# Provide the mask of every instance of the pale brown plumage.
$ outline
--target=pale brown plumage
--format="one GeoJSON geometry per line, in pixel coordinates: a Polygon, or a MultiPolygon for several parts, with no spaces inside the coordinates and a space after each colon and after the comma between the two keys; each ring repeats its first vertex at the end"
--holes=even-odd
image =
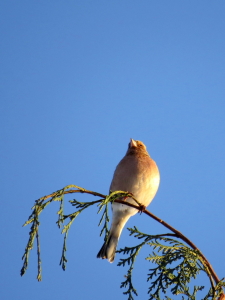
{"type": "MultiPolygon", "coordinates": [[[[127,152],[116,168],[110,187],[110,191],[119,191],[117,190],[127,191],[133,194],[136,199],[144,206],[147,207],[153,199],[158,189],[160,179],[158,167],[154,161],[150,157],[146,149],[146,146],[140,141],[134,141],[132,138],[129,144],[127,152]]],[[[97,256],[99,258],[108,259],[110,263],[114,261],[117,244],[123,228],[129,218],[138,212],[136,209],[119,203],[113,203],[112,206],[113,215],[112,219],[112,223],[107,241],[104,243],[97,256]]],[[[126,201],[137,205],[137,203],[131,198],[127,198],[126,201]]]]}

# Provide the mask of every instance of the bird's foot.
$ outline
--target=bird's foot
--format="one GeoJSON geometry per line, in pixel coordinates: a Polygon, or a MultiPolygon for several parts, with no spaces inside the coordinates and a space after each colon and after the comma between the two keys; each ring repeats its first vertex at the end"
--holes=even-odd
{"type": "Polygon", "coordinates": [[[141,205],[139,205],[140,210],[139,211],[140,215],[141,214],[145,211],[146,207],[147,206],[141,205]]]}

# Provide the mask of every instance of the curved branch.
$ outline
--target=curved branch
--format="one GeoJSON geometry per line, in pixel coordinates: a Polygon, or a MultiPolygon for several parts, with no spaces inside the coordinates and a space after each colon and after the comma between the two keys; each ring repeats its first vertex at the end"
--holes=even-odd
{"type": "MultiPolygon", "coordinates": [[[[107,196],[96,192],[83,189],[73,190],[72,188],[71,190],[65,191],[64,190],[63,194],[81,193],[85,193],[104,198],[107,196]]],[[[45,200],[52,197],[56,196],[58,192],[54,192],[54,193],[47,195],[37,200],[37,201],[41,199],[41,200],[45,200]]],[[[101,201],[102,200],[98,201],[101,202],[101,201]]]]}
{"type": "Polygon", "coordinates": [[[206,265],[214,279],[216,283],[217,284],[218,284],[220,280],[209,262],[199,249],[198,250],[197,246],[193,243],[185,236],[179,231],[174,228],[170,225],[161,219],[156,216],[146,209],[143,210],[143,207],[141,207],[137,206],[125,201],[120,200],[116,200],[113,202],[115,202],[127,205],[137,209],[138,210],[144,213],[163,225],[164,226],[176,234],[176,236],[183,240],[184,241],[193,249],[198,251],[201,256],[203,260],[205,265],[206,265]]]}
{"type": "MultiPolygon", "coordinates": [[[[144,207],[140,205],[135,205],[125,201],[121,200],[114,200],[114,202],[119,203],[135,208],[141,212],[142,213],[144,213],[158,222],[170,230],[175,233],[175,235],[188,244],[192,249],[197,250],[202,258],[204,265],[208,268],[209,272],[209,277],[212,276],[217,284],[220,282],[219,278],[212,267],[208,260],[206,258],[197,247],[194,243],[193,243],[185,236],[179,231],[177,230],[167,223],[153,214],[144,207]]],[[[106,198],[106,195],[105,195],[91,191],[75,186],[72,186],[79,189],[73,189],[65,191],[63,191],[63,194],[82,193],[90,194],[96,196],[103,198],[94,202],[99,203],[106,198]]],[[[49,198],[56,196],[58,192],[56,192],[49,195],[43,197],[39,199],[43,201],[49,198]]],[[[132,195],[129,196],[134,199],[138,204],[139,202],[132,195]]]]}

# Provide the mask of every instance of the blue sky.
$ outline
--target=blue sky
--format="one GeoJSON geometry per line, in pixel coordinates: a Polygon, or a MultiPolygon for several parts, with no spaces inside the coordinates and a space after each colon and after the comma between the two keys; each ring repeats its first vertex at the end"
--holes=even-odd
{"type": "MultiPolygon", "coordinates": [[[[224,1],[52,1],[9,1],[0,2],[1,59],[0,80],[1,109],[0,113],[2,206],[1,210],[2,262],[1,282],[3,299],[56,299],[127,299],[119,287],[127,270],[117,266],[119,255],[113,265],[95,258],[102,244],[99,234],[97,208],[91,208],[76,220],[69,234],[66,273],[59,266],[63,238],[55,223],[57,219],[57,205],[53,204],[42,214],[40,227],[43,275],[42,283],[36,282],[36,249],[32,250],[28,272],[21,279],[19,272],[22,265],[21,259],[28,237],[29,229],[21,227],[29,215],[34,200],[70,184],[78,185],[104,194],[108,192],[114,169],[125,153],[130,138],[143,141],[153,159],[157,162],[161,175],[161,182],[159,190],[149,209],[191,239],[207,257],[220,278],[225,277],[223,253],[224,246],[225,174],[224,170],[225,96],[224,82],[225,74],[225,33],[224,1]]],[[[147,248],[138,258],[134,284],[139,294],[138,299],[148,299],[146,277],[151,264],[143,260],[151,252],[147,248]]],[[[152,234],[169,232],[147,216],[136,215],[128,221],[127,227],[137,226],[141,231],[152,234]]],[[[135,241],[124,228],[119,247],[134,245],[135,241]]],[[[82,201],[92,199],[83,195],[75,198],[82,201]]],[[[66,209],[68,213],[73,211],[68,202],[66,209]]],[[[207,279],[202,284],[208,285],[207,279]]]]}

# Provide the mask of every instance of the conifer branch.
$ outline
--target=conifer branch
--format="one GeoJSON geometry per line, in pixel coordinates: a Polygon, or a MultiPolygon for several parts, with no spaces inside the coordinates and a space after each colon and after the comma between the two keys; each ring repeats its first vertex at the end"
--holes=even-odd
{"type": "Polygon", "coordinates": [[[115,200],[115,202],[127,205],[137,209],[143,213],[144,213],[158,222],[175,233],[175,236],[181,239],[185,242],[193,249],[199,251],[200,254],[204,263],[208,268],[210,273],[213,277],[217,285],[220,281],[220,280],[209,262],[206,258],[197,247],[193,242],[192,242],[185,236],[179,231],[164,221],[153,214],[149,211],[145,209],[140,208],[137,206],[127,202],[120,200],[115,200]]]}
{"type": "MultiPolygon", "coordinates": [[[[38,274],[37,279],[41,281],[41,265],[40,250],[39,227],[40,226],[39,217],[41,213],[50,203],[60,201],[60,206],[58,212],[58,227],[64,226],[62,233],[64,233],[64,240],[62,254],[60,263],[65,271],[67,259],[65,255],[66,251],[66,241],[70,227],[77,216],[85,209],[95,204],[99,206],[98,213],[104,208],[102,216],[100,220],[99,225],[103,222],[103,227],[100,234],[104,232],[106,241],[108,233],[108,225],[109,221],[108,210],[108,204],[114,202],[133,207],[152,218],[174,233],[159,234],[154,236],[143,234],[136,229],[130,229],[130,235],[134,234],[138,238],[145,238],[144,242],[137,246],[131,248],[127,247],[116,252],[125,253],[132,255],[126,259],[122,259],[119,265],[131,264],[127,274],[127,279],[120,285],[125,288],[128,284],[128,290],[124,293],[129,295],[129,299],[133,299],[132,293],[137,294],[132,282],[132,273],[135,259],[143,245],[147,244],[159,251],[163,251],[162,257],[153,252],[153,256],[150,255],[148,259],[156,262],[160,266],[152,270],[154,271],[148,275],[150,279],[158,273],[163,271],[153,284],[150,290],[158,285],[158,289],[150,299],[159,298],[159,288],[163,291],[171,284],[177,283],[172,290],[175,294],[184,293],[190,299],[195,299],[196,292],[204,287],[195,287],[193,294],[190,294],[188,288],[183,288],[179,291],[179,278],[182,274],[182,268],[189,268],[190,276],[195,278],[196,274],[201,270],[206,272],[211,283],[211,288],[204,299],[212,299],[225,300],[225,295],[223,291],[225,284],[224,279],[220,280],[209,262],[196,245],[180,232],[167,223],[150,212],[138,202],[130,192],[118,191],[105,195],[79,187],[75,185],[68,185],[62,189],[36,200],[32,213],[24,225],[32,224],[29,234],[29,239],[22,258],[24,261],[21,271],[21,276],[25,274],[28,266],[28,259],[30,251],[33,247],[35,236],[37,241],[38,269],[38,274]],[[74,199],[69,202],[79,210],[68,215],[64,215],[64,194],[83,193],[92,195],[102,198],[98,200],[89,202],[80,202],[74,199]],[[166,269],[162,271],[163,267],[160,260],[165,260],[166,264],[171,261],[179,259],[182,255],[185,261],[175,268],[177,271],[180,267],[181,273],[178,277],[174,276],[172,269],[166,269]],[[174,246],[166,246],[158,242],[158,240],[163,240],[170,243],[175,243],[174,246]],[[190,248],[174,240],[169,237],[175,237],[184,241],[190,248]],[[132,198],[137,204],[137,206],[126,201],[128,197],[132,198]],[[197,261],[195,269],[188,260],[190,256],[192,261],[197,261]],[[68,225],[63,225],[65,219],[69,219],[68,225]],[[163,280],[168,283],[163,287],[163,280]],[[179,252],[174,254],[174,250],[179,252]]],[[[184,276],[188,282],[189,278],[184,276]]]]}

